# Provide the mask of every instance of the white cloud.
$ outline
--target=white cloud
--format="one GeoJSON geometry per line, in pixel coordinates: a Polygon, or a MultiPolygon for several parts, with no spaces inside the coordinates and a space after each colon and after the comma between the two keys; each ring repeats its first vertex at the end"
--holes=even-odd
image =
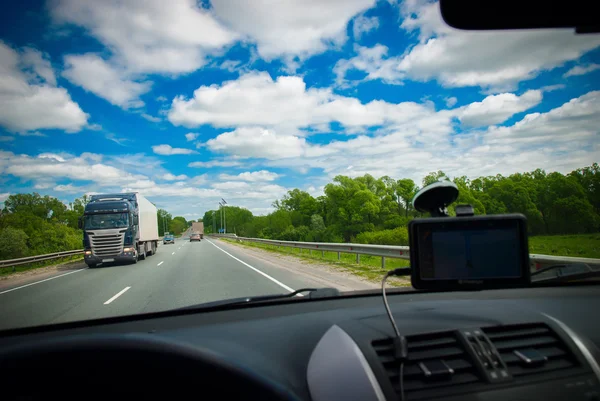
{"type": "Polygon", "coordinates": [[[156,0],[109,0],[105,1],[87,0],[57,0],[51,3],[51,12],[56,21],[75,24],[84,28],[114,53],[111,63],[124,67],[128,72],[147,73],[164,73],[175,74],[192,72],[201,67],[205,62],[206,53],[218,50],[234,41],[238,36],[225,28],[206,10],[202,9],[195,0],[174,0],[170,1],[156,0]]]}
{"type": "Polygon", "coordinates": [[[204,124],[211,124],[219,127],[250,126],[273,127],[281,134],[297,134],[299,128],[315,126],[327,128],[328,123],[336,121],[347,127],[360,127],[411,122],[416,124],[423,119],[429,118],[433,112],[430,106],[409,102],[391,104],[377,99],[363,105],[357,98],[335,95],[330,88],[307,88],[303,78],[298,76],[281,76],[274,80],[266,72],[254,72],[242,76],[236,80],[225,82],[221,85],[203,86],[194,91],[193,98],[187,99],[181,96],[174,98],[168,118],[173,124],[194,127],[204,124]]]}
{"type": "Polygon", "coordinates": [[[444,86],[451,87],[477,86],[494,91],[513,90],[519,82],[533,78],[543,71],[550,70],[563,64],[568,61],[577,59],[583,54],[600,46],[600,38],[596,35],[575,35],[570,29],[552,30],[532,30],[497,32],[478,32],[457,30],[449,27],[441,18],[438,3],[426,1],[406,1],[400,6],[403,17],[402,28],[411,33],[417,31],[420,43],[408,50],[405,54],[389,57],[381,53],[382,48],[374,47],[379,52],[370,58],[361,52],[353,59],[340,61],[337,72],[344,75],[348,71],[354,69],[368,73],[367,79],[381,79],[387,82],[397,83],[407,79],[422,81],[436,80],[444,86]]]}
{"type": "Polygon", "coordinates": [[[355,84],[363,80],[369,81],[372,80],[381,80],[386,83],[398,85],[402,84],[404,76],[398,73],[397,68],[398,60],[392,57],[388,58],[388,48],[380,43],[370,48],[358,45],[354,45],[354,49],[357,54],[355,57],[348,59],[340,59],[335,65],[333,70],[336,75],[336,83],[340,86],[347,86],[351,84],[355,84]],[[362,79],[357,81],[351,82],[346,79],[347,72],[353,70],[364,72],[367,75],[362,79]]]}
{"type": "Polygon", "coordinates": [[[62,163],[66,161],[64,157],[60,155],[52,153],[42,153],[37,156],[37,157],[41,159],[50,159],[55,160],[62,163]]]}
{"type": "MultiPolygon", "coordinates": [[[[368,173],[374,176],[388,175],[395,178],[407,177],[419,182],[430,171],[442,170],[452,176],[467,176],[472,177],[530,171],[538,168],[565,173],[597,161],[600,117],[600,91],[595,91],[574,99],[546,113],[530,113],[511,126],[493,126],[486,130],[478,130],[437,135],[434,140],[426,137],[427,131],[414,134],[399,130],[372,136],[360,136],[347,141],[339,141],[320,146],[312,155],[307,151],[302,156],[269,160],[265,164],[273,167],[298,169],[302,168],[323,169],[325,178],[329,180],[338,174],[356,176],[368,173]],[[347,168],[351,159],[352,169],[347,168]]],[[[317,145],[306,143],[308,150],[317,145]]]]}
{"type": "Polygon", "coordinates": [[[288,58],[296,56],[302,58],[322,52],[333,44],[340,44],[345,41],[347,24],[352,17],[370,8],[375,4],[375,0],[332,0],[324,2],[316,0],[273,1],[267,0],[212,0],[211,4],[217,17],[239,32],[243,33],[250,40],[256,42],[260,56],[267,59],[283,56],[288,58]]]}
{"type": "Polygon", "coordinates": [[[190,133],[192,132],[185,134],[185,137],[187,141],[191,141],[195,140],[198,136],[200,134],[196,133],[190,133]]]}
{"type": "Polygon", "coordinates": [[[539,89],[543,92],[551,92],[556,90],[560,90],[566,88],[566,85],[564,84],[555,84],[551,85],[547,85],[539,89]]]}
{"type": "Polygon", "coordinates": [[[42,189],[46,189],[55,187],[55,183],[51,181],[37,181],[35,185],[34,184],[34,189],[38,190],[42,189]]]}
{"type": "Polygon", "coordinates": [[[216,199],[220,193],[213,189],[200,188],[175,184],[158,184],[152,181],[145,180],[143,181],[128,183],[120,189],[125,192],[136,191],[143,193],[146,197],[156,197],[159,199],[171,197],[175,198],[179,198],[178,202],[181,202],[181,198],[188,198],[195,199],[211,197],[216,199]]]}
{"type": "Polygon", "coordinates": [[[490,127],[485,135],[487,142],[491,145],[517,145],[521,147],[540,146],[548,147],[559,143],[562,147],[569,147],[572,151],[585,149],[585,141],[597,141],[600,134],[598,126],[600,111],[600,91],[593,91],[572,100],[545,113],[534,113],[526,115],[522,120],[509,127],[490,127]]]}
{"type": "Polygon", "coordinates": [[[103,157],[101,154],[96,154],[88,152],[85,152],[81,154],[80,157],[82,160],[87,160],[98,163],[102,161],[103,157]]]}
{"type": "Polygon", "coordinates": [[[0,193],[0,202],[4,202],[11,194],[9,193],[0,193]]]}
{"type": "Polygon", "coordinates": [[[150,82],[137,82],[124,78],[124,72],[120,71],[97,55],[93,54],[87,54],[83,55],[68,55],[64,57],[65,65],[65,69],[62,74],[67,79],[73,83],[89,91],[115,105],[125,109],[142,107],[145,104],[139,98],[139,96],[149,91],[151,87],[150,82]]]}
{"type": "Polygon", "coordinates": [[[245,182],[237,181],[230,181],[228,182],[218,182],[211,184],[212,188],[223,190],[236,189],[234,190],[248,189],[251,187],[249,183],[245,182]]]}
{"type": "Polygon", "coordinates": [[[159,177],[160,178],[164,180],[171,181],[179,181],[184,180],[188,178],[188,176],[184,174],[176,175],[175,175],[171,173],[166,173],[159,177]]]}
{"type": "Polygon", "coordinates": [[[142,113],[141,116],[145,119],[151,122],[156,123],[161,122],[162,120],[161,118],[157,117],[155,117],[151,115],[144,113],[142,113]]]}
{"type": "Polygon", "coordinates": [[[225,180],[239,180],[251,182],[273,181],[280,177],[280,175],[276,173],[265,170],[259,170],[261,171],[245,172],[241,173],[237,175],[221,174],[218,179],[225,180]]]}
{"type": "Polygon", "coordinates": [[[353,20],[353,34],[355,39],[358,40],[362,37],[362,35],[378,28],[379,26],[379,19],[376,17],[367,17],[363,15],[360,15],[353,20]]]}
{"type": "Polygon", "coordinates": [[[54,187],[54,191],[74,194],[77,193],[84,193],[85,191],[84,187],[75,186],[72,184],[67,184],[65,185],[58,185],[54,187]]]}
{"type": "Polygon", "coordinates": [[[0,175],[11,175],[20,178],[25,181],[32,180],[38,180],[47,181],[51,179],[67,179],[75,181],[92,181],[102,185],[117,185],[145,178],[140,175],[135,175],[115,167],[105,164],[94,162],[87,154],[77,157],[69,155],[47,154],[41,154],[36,157],[22,154],[18,155],[11,152],[0,151],[0,175]]]}
{"type": "Polygon", "coordinates": [[[166,102],[168,99],[164,96],[158,96],[156,99],[156,101],[161,102],[166,102]]]}
{"type": "Polygon", "coordinates": [[[52,86],[56,86],[56,77],[48,56],[40,52],[39,50],[31,48],[25,48],[21,56],[21,63],[25,70],[31,68],[33,72],[30,77],[33,81],[37,80],[42,81],[39,83],[46,83],[52,86]]]}
{"type": "Polygon", "coordinates": [[[164,155],[180,155],[191,154],[198,153],[195,151],[190,149],[182,148],[174,148],[167,144],[163,144],[159,145],[156,145],[152,146],[153,151],[155,154],[164,155]]]}
{"type": "Polygon", "coordinates": [[[446,106],[450,108],[454,106],[457,102],[457,98],[455,97],[449,97],[445,99],[446,106]]]}
{"type": "Polygon", "coordinates": [[[207,174],[203,174],[201,175],[195,176],[190,179],[189,182],[190,184],[195,185],[203,185],[208,182],[208,178],[207,174]]]}
{"type": "Polygon", "coordinates": [[[496,95],[490,95],[480,102],[474,102],[459,110],[459,118],[464,126],[479,127],[502,123],[515,114],[525,111],[539,104],[542,100],[542,92],[538,90],[530,90],[519,96],[512,93],[504,93],[496,95]]]}
{"type": "Polygon", "coordinates": [[[69,132],[78,132],[86,126],[89,115],[83,112],[77,103],[73,102],[65,88],[54,87],[55,80],[48,61],[41,53],[28,49],[21,55],[0,41],[0,125],[10,131],[16,132],[23,131],[32,131],[42,129],[60,129],[69,132]],[[24,72],[19,68],[24,65],[31,67],[31,71],[24,72]]]}
{"type": "Polygon", "coordinates": [[[235,72],[240,70],[241,61],[239,60],[226,60],[219,64],[218,63],[218,68],[231,72],[235,72]]]}
{"type": "Polygon", "coordinates": [[[188,167],[197,168],[201,168],[224,167],[235,167],[242,166],[241,162],[233,160],[209,160],[211,161],[203,162],[198,161],[196,162],[192,162],[188,164],[188,167]]]}
{"type": "Polygon", "coordinates": [[[594,71],[600,69],[600,64],[588,64],[590,65],[579,66],[575,66],[568,70],[562,77],[566,77],[584,75],[594,71]]]}
{"type": "Polygon", "coordinates": [[[105,133],[105,138],[113,142],[119,144],[117,145],[125,146],[124,143],[125,143],[130,140],[129,139],[120,137],[113,133],[105,133]]]}
{"type": "Polygon", "coordinates": [[[233,131],[224,133],[214,138],[207,141],[207,145],[212,151],[229,153],[242,157],[249,157],[274,159],[303,156],[306,146],[306,142],[304,138],[288,135],[278,135],[274,132],[266,129],[256,128],[239,128],[233,131]]]}

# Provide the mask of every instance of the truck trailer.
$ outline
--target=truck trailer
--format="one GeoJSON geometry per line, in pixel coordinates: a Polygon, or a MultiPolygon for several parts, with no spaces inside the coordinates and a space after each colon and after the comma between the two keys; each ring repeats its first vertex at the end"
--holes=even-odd
{"type": "Polygon", "coordinates": [[[204,233],[204,226],[203,222],[192,222],[192,228],[191,226],[192,233],[196,233],[200,235],[200,239],[203,239],[204,233]]]}
{"type": "Polygon", "coordinates": [[[84,260],[88,266],[92,268],[101,263],[134,263],[156,253],[159,239],[158,228],[157,207],[139,193],[122,193],[115,194],[92,195],[89,203],[85,206],[84,215],[79,220],[79,226],[83,231],[84,260]]]}

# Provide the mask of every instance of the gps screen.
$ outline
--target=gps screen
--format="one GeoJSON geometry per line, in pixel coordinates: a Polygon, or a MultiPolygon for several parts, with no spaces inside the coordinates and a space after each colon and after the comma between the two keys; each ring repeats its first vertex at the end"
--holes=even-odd
{"type": "Polygon", "coordinates": [[[513,228],[497,227],[492,228],[449,230],[420,227],[419,234],[420,243],[419,256],[421,271],[421,278],[425,280],[458,280],[508,278],[517,278],[521,276],[520,244],[519,231],[513,228]]]}

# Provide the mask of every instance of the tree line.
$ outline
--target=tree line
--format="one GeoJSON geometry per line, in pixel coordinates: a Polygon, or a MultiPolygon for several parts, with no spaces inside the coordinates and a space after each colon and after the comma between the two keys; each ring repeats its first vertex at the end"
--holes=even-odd
{"type": "MultiPolygon", "coordinates": [[[[281,199],[273,202],[274,212],[264,216],[254,216],[249,210],[233,206],[224,206],[228,232],[243,236],[295,241],[346,242],[398,245],[408,245],[407,224],[413,218],[423,216],[412,208],[411,200],[420,188],[412,179],[395,179],[387,176],[376,178],[367,174],[361,177],[338,176],[325,186],[324,195],[317,197],[298,189],[291,190],[281,199]]],[[[528,218],[529,235],[576,234],[598,232],[600,225],[600,167],[595,163],[590,166],[577,169],[565,175],[557,172],[548,173],[540,169],[531,172],[480,177],[473,179],[464,176],[451,178],[442,171],[433,172],[422,178],[421,188],[439,180],[450,180],[458,186],[460,195],[455,204],[472,204],[476,214],[522,213],[528,218]]],[[[203,218],[206,233],[220,228],[220,210],[210,210],[205,213],[203,218]]],[[[454,208],[451,204],[449,214],[455,215],[454,208]]]]}

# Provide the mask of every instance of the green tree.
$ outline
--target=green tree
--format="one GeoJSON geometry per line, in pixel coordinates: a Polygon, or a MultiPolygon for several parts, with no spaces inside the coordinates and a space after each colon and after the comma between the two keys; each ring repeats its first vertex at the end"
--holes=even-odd
{"type": "MultiPolygon", "coordinates": [[[[455,203],[456,204],[468,204],[472,206],[475,214],[480,215],[485,214],[486,210],[484,205],[476,196],[471,190],[469,185],[470,183],[467,177],[463,176],[454,179],[453,181],[457,186],[459,190],[459,195],[455,203]]],[[[448,209],[454,215],[454,208],[453,206],[448,209]]]]}
{"type": "Polygon", "coordinates": [[[443,171],[439,170],[439,171],[430,173],[423,178],[422,183],[423,187],[424,187],[438,181],[443,180],[450,180],[447,176],[443,171]]]}
{"type": "Polygon", "coordinates": [[[0,259],[4,260],[7,259],[13,259],[23,257],[28,254],[28,250],[27,241],[28,237],[23,230],[11,227],[6,227],[0,230],[0,259]]]}
{"type": "Polygon", "coordinates": [[[324,221],[322,216],[318,214],[313,214],[311,217],[310,234],[310,238],[306,240],[313,241],[323,241],[324,236],[326,228],[324,221]]]}
{"type": "Polygon", "coordinates": [[[325,185],[325,193],[328,199],[327,206],[327,216],[328,224],[336,227],[337,231],[342,235],[344,241],[348,242],[357,234],[363,231],[371,231],[375,228],[374,219],[378,214],[380,210],[381,201],[372,191],[367,188],[367,184],[362,179],[354,179],[344,176],[336,176],[333,183],[325,185]]]}
{"type": "Polygon", "coordinates": [[[170,232],[176,235],[178,235],[184,232],[187,228],[188,227],[187,222],[185,218],[181,216],[176,216],[171,220],[169,228],[170,228],[170,232]]]}
{"type": "Polygon", "coordinates": [[[596,214],[600,214],[600,167],[597,162],[590,166],[578,169],[570,173],[569,176],[572,177],[578,181],[582,187],[590,204],[594,207],[596,214]]]}
{"type": "Polygon", "coordinates": [[[317,200],[307,192],[298,189],[294,189],[287,192],[280,201],[276,201],[272,204],[276,209],[290,212],[290,218],[292,219],[293,225],[297,226],[310,224],[310,220],[312,215],[317,212],[318,208],[317,200]]]}
{"type": "Polygon", "coordinates": [[[282,209],[280,209],[268,215],[268,232],[272,238],[277,238],[290,226],[292,226],[290,212],[282,209]]]}
{"type": "Polygon", "coordinates": [[[164,236],[165,231],[169,233],[171,227],[172,217],[170,213],[163,209],[158,209],[157,212],[157,217],[159,236],[164,236]]]}
{"type": "Polygon", "coordinates": [[[399,208],[403,208],[405,213],[405,217],[408,217],[408,213],[412,206],[412,200],[418,189],[415,184],[413,180],[409,179],[398,179],[396,183],[395,193],[397,197],[397,201],[399,208]]]}

